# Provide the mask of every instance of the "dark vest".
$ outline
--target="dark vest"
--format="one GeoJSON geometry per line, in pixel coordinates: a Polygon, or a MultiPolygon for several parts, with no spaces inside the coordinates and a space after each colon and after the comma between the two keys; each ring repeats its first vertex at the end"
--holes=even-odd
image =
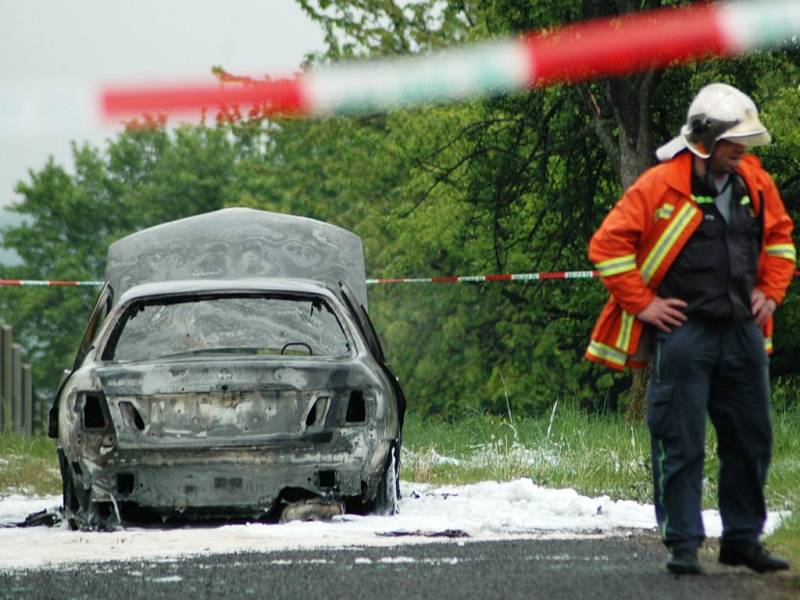
{"type": "Polygon", "coordinates": [[[659,296],[665,298],[676,297],[687,302],[687,317],[721,325],[736,324],[752,318],[751,295],[755,285],[761,234],[760,218],[755,212],[744,181],[736,174],[731,176],[732,191],[729,218],[726,222],[713,200],[718,191],[693,174],[692,179],[692,194],[704,214],[704,220],[685,245],[657,290],[659,296]]]}

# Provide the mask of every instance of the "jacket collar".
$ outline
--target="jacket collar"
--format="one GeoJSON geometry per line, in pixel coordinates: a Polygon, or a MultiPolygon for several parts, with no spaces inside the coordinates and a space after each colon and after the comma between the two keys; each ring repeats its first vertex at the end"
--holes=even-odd
{"type": "Polygon", "coordinates": [[[761,167],[761,162],[756,156],[748,154],[741,161],[737,170],[739,174],[745,181],[747,185],[757,192],[762,191],[764,188],[761,177],[757,176],[761,167]]]}
{"type": "MultiPolygon", "coordinates": [[[[686,197],[691,197],[691,180],[693,155],[688,151],[683,151],[672,159],[664,163],[666,168],[665,183],[686,197]]],[[[746,183],[756,189],[760,189],[755,176],[754,170],[760,166],[758,159],[750,155],[746,155],[737,169],[738,174],[743,177],[746,183]]]]}
{"type": "Polygon", "coordinates": [[[691,197],[691,184],[692,162],[693,155],[688,151],[683,151],[673,158],[664,164],[667,169],[665,176],[665,183],[680,193],[684,196],[691,197]]]}

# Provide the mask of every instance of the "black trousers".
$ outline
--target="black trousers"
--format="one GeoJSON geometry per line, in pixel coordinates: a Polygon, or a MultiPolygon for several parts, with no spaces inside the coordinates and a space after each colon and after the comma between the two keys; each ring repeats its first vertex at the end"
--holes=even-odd
{"type": "Polygon", "coordinates": [[[718,503],[723,525],[722,541],[758,541],[766,518],[766,506],[763,492],[771,456],[772,434],[770,421],[768,363],[762,333],[752,320],[738,325],[721,328],[691,319],[668,334],[658,331],[653,361],[653,370],[648,391],[648,425],[650,429],[656,515],[663,542],[673,549],[697,547],[705,537],[701,516],[701,499],[704,463],[705,417],[708,412],[717,434],[720,467],[718,503]]]}

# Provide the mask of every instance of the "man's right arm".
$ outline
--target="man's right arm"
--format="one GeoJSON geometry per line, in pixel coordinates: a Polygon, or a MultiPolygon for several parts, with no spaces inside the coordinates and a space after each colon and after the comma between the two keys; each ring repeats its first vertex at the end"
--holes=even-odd
{"type": "Polygon", "coordinates": [[[645,193],[637,181],[622,197],[606,217],[589,243],[589,257],[609,291],[619,303],[623,310],[664,331],[670,331],[670,327],[678,327],[686,318],[681,309],[687,305],[681,300],[672,298],[666,299],[659,298],[645,283],[637,266],[636,259],[643,239],[653,222],[653,210],[648,204],[645,193]]]}

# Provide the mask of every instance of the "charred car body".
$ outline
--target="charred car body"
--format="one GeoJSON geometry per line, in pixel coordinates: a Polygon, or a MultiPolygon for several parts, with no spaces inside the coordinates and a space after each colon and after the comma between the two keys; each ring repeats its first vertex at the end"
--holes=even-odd
{"type": "Polygon", "coordinates": [[[50,413],[50,436],[57,439],[66,515],[73,527],[107,527],[139,516],[216,516],[272,519],[334,514],[341,511],[393,513],[398,492],[399,455],[405,400],[396,379],[387,366],[376,334],[368,317],[362,244],[357,235],[311,219],[245,209],[227,209],[153,227],[122,239],[109,247],[106,282],[88,324],[73,367],[60,386],[50,413]]]}

